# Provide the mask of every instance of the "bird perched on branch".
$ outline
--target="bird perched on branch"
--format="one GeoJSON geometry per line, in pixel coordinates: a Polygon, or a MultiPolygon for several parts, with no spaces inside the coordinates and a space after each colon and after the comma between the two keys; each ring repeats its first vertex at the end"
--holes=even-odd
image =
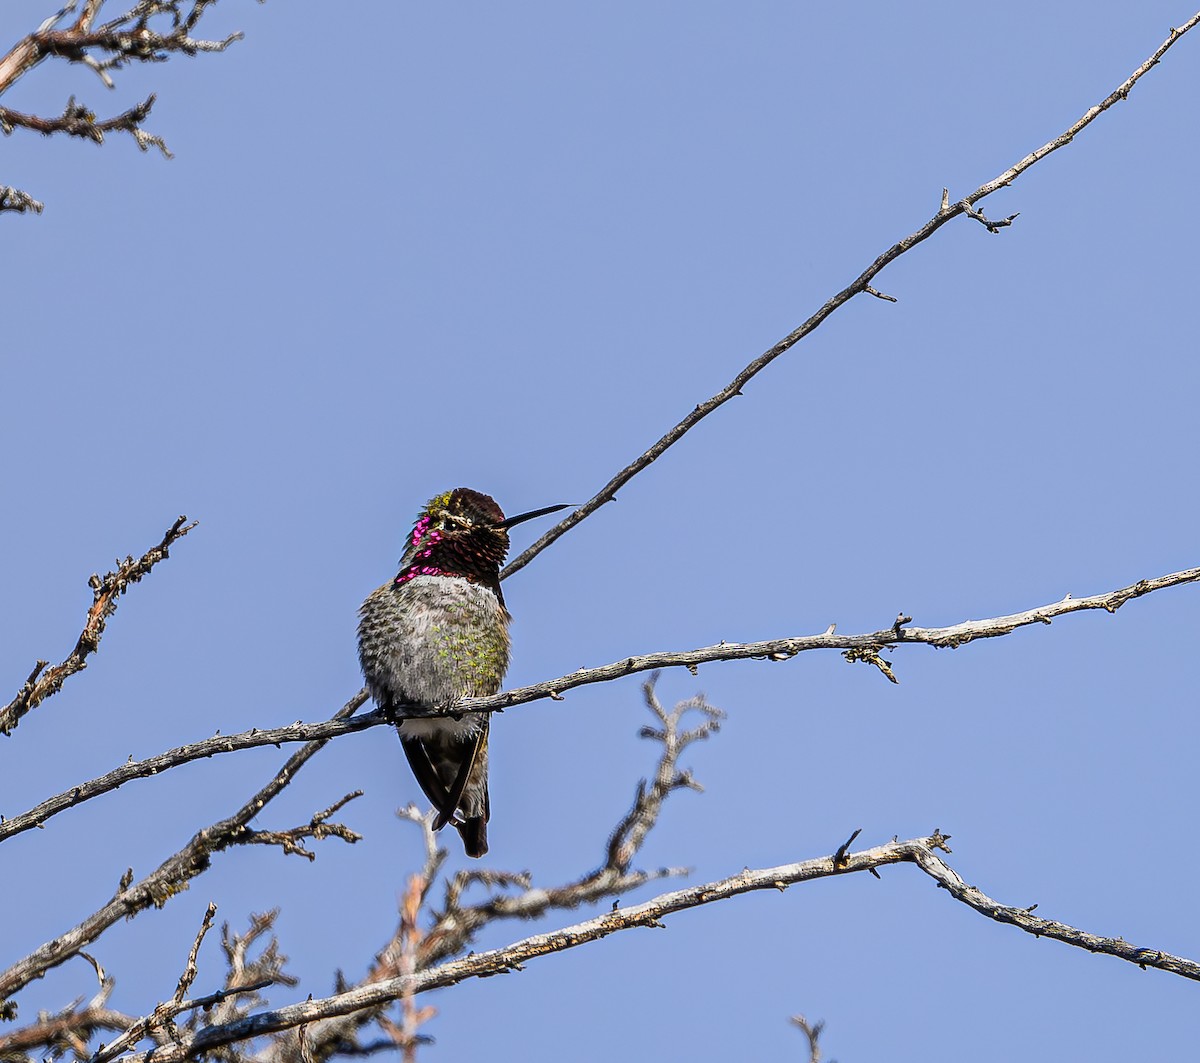
{"type": "Polygon", "coordinates": [[[469,712],[431,717],[427,711],[452,709],[463,698],[497,694],[510,661],[509,618],[501,591],[499,573],[509,547],[508,530],[519,523],[567,508],[561,504],[507,518],[492,497],[467,488],[458,488],[431,498],[416,520],[396,577],[371,593],[361,606],[358,636],[360,661],[369,691],[380,708],[404,717],[397,727],[406,757],[420,786],[436,810],[435,830],[451,822],[460,833],[467,856],[480,857],[487,852],[487,824],[490,814],[487,779],[489,714],[469,712]]]}

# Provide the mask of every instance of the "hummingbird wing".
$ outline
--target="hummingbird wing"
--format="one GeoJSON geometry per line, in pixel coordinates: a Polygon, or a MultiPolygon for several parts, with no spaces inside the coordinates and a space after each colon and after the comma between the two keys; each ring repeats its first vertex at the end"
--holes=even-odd
{"type": "MultiPolygon", "coordinates": [[[[487,745],[487,721],[471,738],[461,742],[461,753],[453,781],[448,787],[424,740],[418,737],[401,737],[402,746],[414,775],[422,789],[439,814],[433,825],[434,830],[441,830],[448,822],[454,822],[454,816],[460,805],[481,751],[487,745]]],[[[486,809],[489,802],[484,779],[484,801],[486,809]]],[[[439,757],[444,766],[445,760],[439,757]]]]}
{"type": "MultiPolygon", "coordinates": [[[[452,812],[458,809],[480,753],[487,740],[487,723],[486,718],[483,725],[470,741],[470,747],[462,759],[454,782],[447,794],[447,808],[452,812]]],[[[452,820],[452,814],[447,816],[443,813],[435,824],[435,830],[452,820]]],[[[486,778],[483,784],[485,788],[485,802],[486,800],[486,778]]]]}
{"type": "Polygon", "coordinates": [[[401,735],[402,747],[413,773],[421,788],[438,813],[435,829],[439,829],[452,819],[457,803],[450,803],[449,794],[422,740],[401,735]]]}

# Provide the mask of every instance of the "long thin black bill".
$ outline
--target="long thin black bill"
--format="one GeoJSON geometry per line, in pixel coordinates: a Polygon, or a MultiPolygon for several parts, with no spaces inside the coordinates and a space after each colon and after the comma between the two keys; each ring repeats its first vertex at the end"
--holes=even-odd
{"type": "Polygon", "coordinates": [[[569,504],[561,504],[509,517],[493,526],[498,529],[508,529],[520,523],[569,508],[569,504]]]}

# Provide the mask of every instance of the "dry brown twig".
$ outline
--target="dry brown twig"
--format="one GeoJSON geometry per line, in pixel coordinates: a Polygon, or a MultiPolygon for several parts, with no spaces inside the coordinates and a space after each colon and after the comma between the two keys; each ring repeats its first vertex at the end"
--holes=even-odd
{"type": "Polygon", "coordinates": [[[187,516],[180,516],[167,531],[161,541],[136,560],[130,555],[102,578],[94,574],[87,581],[93,592],[93,602],[88,612],[83,629],[73,650],[60,664],[48,667],[49,661],[39,660],[24,684],[10,703],[0,710],[0,734],[9,735],[24,716],[46,699],[59,691],[66,679],[87,667],[87,657],[97,650],[108,619],[116,611],[119,597],[133,584],[138,582],[152,570],[154,566],[168,557],[170,547],[195,527],[197,522],[187,523],[187,516]]]}
{"type": "MultiPolygon", "coordinates": [[[[132,63],[161,62],[173,56],[221,52],[243,36],[238,32],[216,41],[193,36],[199,21],[218,0],[140,0],[122,14],[97,26],[104,0],[69,0],[65,7],[23,38],[0,59],[0,96],[44,59],[55,58],[89,67],[109,89],[114,87],[112,72],[132,63]],[[71,15],[77,16],[68,25],[60,26],[71,15]]],[[[71,97],[60,116],[45,117],[0,107],[0,131],[7,135],[20,127],[47,136],[59,133],[103,143],[107,133],[118,132],[130,134],[143,152],[156,146],[166,157],[172,156],[163,140],[142,127],[156,99],[153,93],[142,102],[114,116],[100,120],[92,110],[71,97]]],[[[0,187],[0,211],[40,213],[43,205],[22,191],[0,187]]]]}

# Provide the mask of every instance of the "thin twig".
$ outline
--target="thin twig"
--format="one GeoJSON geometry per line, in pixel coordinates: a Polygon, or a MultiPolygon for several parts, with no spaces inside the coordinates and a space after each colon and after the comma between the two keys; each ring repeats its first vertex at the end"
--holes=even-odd
{"type": "Polygon", "coordinates": [[[148,574],[154,566],[169,556],[169,548],[196,526],[196,522],[188,523],[186,516],[180,516],[167,531],[161,541],[136,560],[131,555],[117,565],[117,569],[101,577],[93,574],[88,582],[93,591],[93,602],[88,612],[84,627],[73,650],[64,661],[43,671],[44,662],[40,662],[12,701],[0,711],[0,734],[9,735],[24,716],[47,698],[58,692],[67,678],[86,667],[86,658],[98,649],[108,619],[116,610],[119,598],[128,588],[148,574]]]}
{"type": "Polygon", "coordinates": [[[824,1027],[824,1022],[811,1023],[802,1015],[793,1015],[790,1021],[799,1028],[806,1038],[809,1046],[809,1063],[820,1063],[821,1055],[819,1044],[819,1039],[824,1027]]]}
{"type": "Polygon", "coordinates": [[[1200,11],[1178,28],[1173,28],[1165,42],[1114,91],[1059,135],[953,205],[945,193],[939,210],[920,228],[883,252],[852,282],[827,301],[810,318],[746,366],[723,389],[699,404],[657,441],[613,477],[593,497],[554,526],[508,564],[502,573],[502,579],[514,574],[555,541],[616,496],[617,491],[679,441],[690,429],[731,399],[742,394],[745,385],[772,362],[793,347],[854,296],[863,293],[879,296],[870,284],[885,267],[928,238],[949,221],[966,214],[983,221],[991,231],[1010,224],[1015,215],[999,222],[990,222],[973,206],[1000,188],[1010,185],[1034,164],[1068,143],[1105,111],[1127,96],[1137,82],[1152,69],[1178,40],[1200,22],[1200,11]]]}
{"type": "Polygon", "coordinates": [[[109,119],[99,120],[89,108],[76,102],[74,96],[70,97],[61,115],[54,118],[45,118],[0,107],[0,132],[10,135],[15,128],[25,128],[46,136],[61,133],[90,140],[97,144],[103,144],[107,132],[126,132],[132,134],[143,152],[152,146],[158,147],[167,159],[173,157],[164,142],[141,128],[141,122],[149,115],[156,98],[152,93],[146,100],[109,119]]]}

